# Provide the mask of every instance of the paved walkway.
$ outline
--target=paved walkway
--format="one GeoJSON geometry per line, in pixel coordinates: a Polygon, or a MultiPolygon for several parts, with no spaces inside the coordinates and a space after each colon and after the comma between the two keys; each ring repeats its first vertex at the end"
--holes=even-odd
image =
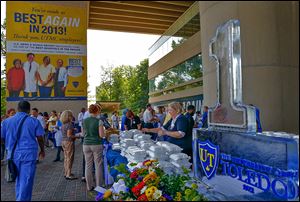
{"type": "MultiPolygon", "coordinates": [[[[86,191],[86,184],[83,182],[81,182],[82,168],[82,146],[79,140],[76,141],[75,155],[73,167],[72,172],[79,179],[71,181],[65,180],[63,172],[63,162],[52,162],[56,156],[56,149],[46,148],[46,156],[44,160],[37,164],[37,168],[35,178],[33,190],[32,200],[35,201],[95,201],[93,196],[86,191]]],[[[15,201],[15,183],[7,183],[4,178],[5,170],[5,166],[1,166],[1,201],[15,201]]],[[[61,154],[63,160],[63,151],[61,154]]]]}

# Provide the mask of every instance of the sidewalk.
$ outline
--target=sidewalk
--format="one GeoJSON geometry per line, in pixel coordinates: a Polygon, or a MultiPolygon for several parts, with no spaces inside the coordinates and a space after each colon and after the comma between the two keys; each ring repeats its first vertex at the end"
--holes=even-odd
{"type": "MultiPolygon", "coordinates": [[[[37,164],[37,168],[35,178],[33,190],[32,201],[95,201],[94,197],[87,193],[86,188],[86,184],[83,182],[81,182],[82,170],[82,146],[79,140],[76,141],[74,162],[72,172],[79,179],[70,181],[64,179],[63,168],[63,162],[51,162],[55,159],[57,150],[56,149],[46,148],[46,156],[44,160],[37,164]]],[[[5,170],[5,166],[1,166],[1,201],[15,201],[15,183],[7,183],[4,178],[5,170]]],[[[61,159],[63,159],[63,151],[61,154],[61,159]]]]}

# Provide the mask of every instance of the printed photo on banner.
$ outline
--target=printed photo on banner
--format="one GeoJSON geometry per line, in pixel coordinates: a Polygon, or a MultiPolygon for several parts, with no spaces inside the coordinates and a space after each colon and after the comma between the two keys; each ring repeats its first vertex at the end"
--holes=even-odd
{"type": "Polygon", "coordinates": [[[66,7],[54,5],[41,4],[29,2],[7,2],[7,63],[6,67],[7,77],[7,101],[15,101],[23,99],[36,100],[63,100],[68,99],[75,100],[87,98],[87,73],[86,34],[87,26],[86,17],[84,9],[72,7],[66,7]]]}

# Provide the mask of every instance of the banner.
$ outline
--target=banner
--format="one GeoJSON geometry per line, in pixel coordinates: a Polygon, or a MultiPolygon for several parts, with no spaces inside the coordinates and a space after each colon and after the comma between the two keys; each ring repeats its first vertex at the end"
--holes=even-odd
{"type": "Polygon", "coordinates": [[[87,38],[87,14],[85,8],[65,6],[60,6],[46,3],[42,4],[29,2],[15,1],[8,1],[6,13],[7,17],[7,55],[6,59],[7,87],[6,95],[8,101],[15,101],[23,99],[34,100],[87,100],[87,52],[86,48],[87,38]]]}

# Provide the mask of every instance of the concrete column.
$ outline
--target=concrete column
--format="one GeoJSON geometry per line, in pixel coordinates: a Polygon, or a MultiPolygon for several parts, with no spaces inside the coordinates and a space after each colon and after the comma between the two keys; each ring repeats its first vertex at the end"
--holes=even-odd
{"type": "Polygon", "coordinates": [[[240,20],[241,28],[241,38],[243,89],[243,101],[247,104],[251,103],[259,107],[261,114],[261,118],[262,126],[264,131],[282,131],[295,133],[299,134],[299,2],[286,1],[284,2],[217,2],[199,1],[200,15],[201,39],[204,71],[203,80],[204,105],[214,106],[216,98],[216,69],[215,64],[208,55],[209,40],[215,35],[217,27],[230,19],[236,19],[240,20]]]}

